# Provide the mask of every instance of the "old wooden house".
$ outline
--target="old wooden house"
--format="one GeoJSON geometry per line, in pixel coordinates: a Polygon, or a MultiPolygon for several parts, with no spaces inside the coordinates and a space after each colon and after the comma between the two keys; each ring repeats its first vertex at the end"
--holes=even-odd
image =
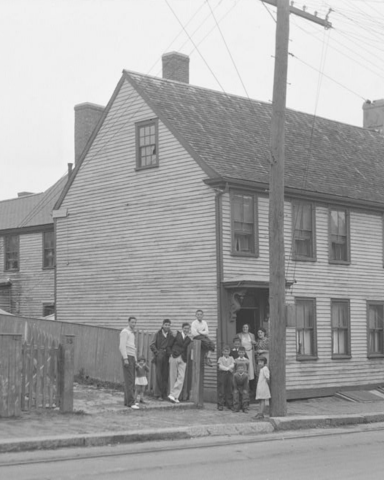
{"type": "MultiPolygon", "coordinates": [[[[128,315],[136,315],[140,329],[154,330],[160,327],[162,319],[169,318],[177,329],[183,321],[193,321],[196,308],[202,308],[219,345],[229,343],[245,322],[254,333],[261,326],[268,326],[269,267],[268,224],[269,140],[271,104],[189,85],[189,57],[176,53],[163,55],[163,79],[125,71],[75,167],[74,172],[55,207],[57,263],[56,272],[56,303],[58,319],[119,327],[125,326],[128,315]]],[[[339,389],[360,388],[382,384],[384,376],[383,320],[384,310],[383,225],[384,197],[384,138],[379,132],[288,110],[286,124],[285,234],[288,319],[287,324],[287,391],[290,398],[331,393],[339,389]]],[[[215,373],[211,370],[206,380],[207,398],[214,398],[215,373]]],[[[367,120],[379,108],[381,104],[364,105],[367,120]]]]}
{"type": "Polygon", "coordinates": [[[0,283],[0,308],[7,312],[29,317],[42,317],[54,313],[54,277],[55,255],[54,227],[52,215],[52,210],[67,180],[67,174],[43,193],[34,194],[26,192],[19,193],[17,198],[0,201],[0,264],[1,268],[0,283]]]}

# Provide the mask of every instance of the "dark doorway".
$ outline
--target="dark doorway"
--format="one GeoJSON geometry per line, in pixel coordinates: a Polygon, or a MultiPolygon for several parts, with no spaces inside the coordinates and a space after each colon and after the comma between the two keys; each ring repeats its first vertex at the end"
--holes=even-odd
{"type": "Polygon", "coordinates": [[[258,328],[264,327],[268,317],[268,289],[250,289],[244,298],[240,309],[237,313],[236,322],[236,333],[241,332],[244,324],[249,324],[251,332],[256,336],[258,328]]]}

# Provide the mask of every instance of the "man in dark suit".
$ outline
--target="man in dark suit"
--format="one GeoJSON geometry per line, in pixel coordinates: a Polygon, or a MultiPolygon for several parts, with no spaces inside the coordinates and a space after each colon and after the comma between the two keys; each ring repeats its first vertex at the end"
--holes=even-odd
{"type": "Polygon", "coordinates": [[[170,371],[169,375],[170,379],[170,385],[171,389],[168,398],[172,403],[179,403],[179,397],[183,387],[184,382],[187,358],[187,349],[192,340],[188,335],[189,333],[190,327],[189,323],[182,323],[182,332],[178,331],[175,337],[171,349],[171,355],[169,361],[170,367],[170,371]]]}
{"type": "Polygon", "coordinates": [[[171,322],[168,318],[163,321],[162,328],[156,333],[152,342],[150,348],[154,355],[153,362],[156,366],[156,380],[155,397],[159,400],[163,400],[167,398],[169,371],[169,359],[171,352],[171,348],[173,344],[174,338],[170,330],[171,322]]]}

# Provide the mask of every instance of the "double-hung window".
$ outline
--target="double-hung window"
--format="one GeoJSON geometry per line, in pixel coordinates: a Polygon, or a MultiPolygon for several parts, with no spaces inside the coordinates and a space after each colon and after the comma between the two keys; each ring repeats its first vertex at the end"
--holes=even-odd
{"type": "Polygon", "coordinates": [[[332,337],[332,358],[343,358],[351,356],[350,345],[350,311],[349,300],[332,299],[331,302],[331,315],[332,337]]]}
{"type": "Polygon", "coordinates": [[[232,193],[231,197],[232,211],[232,253],[240,255],[250,255],[254,256],[258,254],[257,235],[257,205],[255,196],[251,194],[232,193]]]}
{"type": "Polygon", "coordinates": [[[19,235],[8,235],[4,237],[5,262],[5,271],[15,271],[19,270],[19,235]]]}
{"type": "Polygon", "coordinates": [[[296,322],[296,347],[297,357],[300,359],[311,359],[316,358],[317,354],[316,325],[316,300],[313,298],[295,298],[296,322]]]}
{"type": "Polygon", "coordinates": [[[350,249],[349,244],[350,244],[349,212],[344,209],[330,209],[329,214],[329,261],[332,263],[350,263],[350,249]]]}
{"type": "Polygon", "coordinates": [[[384,302],[368,302],[367,306],[368,326],[368,356],[384,356],[383,335],[383,328],[384,306],[384,302]]]}
{"type": "Polygon", "coordinates": [[[315,209],[313,204],[305,202],[293,202],[292,207],[293,242],[293,258],[296,260],[315,260],[316,256],[315,247],[315,209]]]}
{"type": "Polygon", "coordinates": [[[48,232],[44,232],[43,235],[43,268],[53,268],[55,260],[54,255],[54,233],[55,232],[52,231],[48,232]]]}
{"type": "Polygon", "coordinates": [[[159,161],[158,152],[158,123],[157,119],[136,123],[136,165],[137,169],[143,169],[158,166],[159,161]]]}

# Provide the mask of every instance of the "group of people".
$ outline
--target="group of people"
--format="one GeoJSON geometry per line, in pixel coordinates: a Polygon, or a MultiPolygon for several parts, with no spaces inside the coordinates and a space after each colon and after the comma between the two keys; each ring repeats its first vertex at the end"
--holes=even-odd
{"type": "MultiPolygon", "coordinates": [[[[263,328],[258,329],[257,340],[246,323],[233,340],[233,349],[226,345],[222,350],[222,355],[218,360],[218,409],[223,410],[224,406],[236,412],[241,410],[245,413],[249,411],[250,395],[260,401],[260,410],[259,417],[263,417],[265,406],[265,401],[270,398],[269,380],[270,376],[268,365],[269,351],[268,339],[263,328]]],[[[191,324],[184,322],[181,329],[174,334],[171,329],[171,320],[164,318],[160,330],[156,333],[150,346],[156,371],[155,398],[160,401],[168,400],[174,403],[178,403],[184,384],[187,360],[188,345],[194,340],[200,340],[205,363],[209,366],[213,366],[211,355],[215,350],[214,342],[209,338],[209,329],[202,310],[198,309],[195,314],[196,318],[191,324]]],[[[135,331],[137,320],[132,315],[128,320],[128,326],[121,331],[119,348],[122,356],[125,389],[124,404],[131,409],[140,409],[140,403],[144,403],[144,392],[148,383],[147,376],[149,369],[145,357],[137,358],[135,342],[135,331]]]]}
{"type": "Polygon", "coordinates": [[[223,410],[224,406],[238,413],[241,409],[245,413],[249,412],[250,394],[260,401],[260,411],[256,417],[261,418],[264,416],[266,400],[271,398],[269,384],[270,378],[270,374],[268,366],[269,354],[269,344],[265,329],[260,328],[257,333],[257,340],[249,329],[249,325],[245,324],[242,329],[241,333],[237,334],[233,341],[233,349],[226,345],[222,348],[222,355],[218,360],[218,409],[223,410]]]}
{"type": "MultiPolygon", "coordinates": [[[[171,323],[170,319],[164,319],[160,330],[156,333],[150,346],[153,356],[156,372],[155,397],[160,401],[167,399],[173,403],[180,403],[179,398],[184,385],[188,347],[192,340],[201,340],[202,348],[206,365],[212,366],[211,353],[215,351],[215,346],[209,335],[209,329],[202,310],[198,309],[195,314],[196,318],[191,325],[187,322],[182,324],[182,329],[174,334],[171,330],[171,323]],[[169,386],[170,390],[168,395],[169,386]]],[[[119,349],[122,356],[124,379],[124,404],[131,409],[140,409],[140,403],[144,403],[144,393],[147,383],[147,375],[149,368],[144,357],[137,358],[135,342],[135,331],[137,320],[134,316],[128,318],[128,326],[121,331],[119,349]]]]}

